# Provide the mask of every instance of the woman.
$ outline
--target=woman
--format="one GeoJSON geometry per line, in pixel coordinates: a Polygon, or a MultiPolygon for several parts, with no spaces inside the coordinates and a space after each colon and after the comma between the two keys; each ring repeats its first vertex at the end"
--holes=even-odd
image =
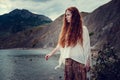
{"type": "Polygon", "coordinates": [[[55,49],[50,53],[45,56],[46,61],[47,60],[54,54],[55,54],[56,51],[60,50],[61,54],[60,57],[59,66],[56,67],[58,68],[60,66],[63,61],[65,61],[65,67],[64,80],[86,80],[86,73],[90,68],[90,56],[91,58],[90,51],[90,40],[88,31],[86,27],[82,25],[82,22],[80,14],[77,8],[75,7],[70,7],[65,10],[65,14],[63,19],[63,21],[64,19],[63,24],[61,32],[59,36],[59,40],[57,45],[55,49]]]}

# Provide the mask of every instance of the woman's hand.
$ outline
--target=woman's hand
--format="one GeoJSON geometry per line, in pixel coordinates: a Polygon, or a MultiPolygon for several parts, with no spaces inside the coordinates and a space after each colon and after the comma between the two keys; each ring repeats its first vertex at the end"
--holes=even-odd
{"type": "Polygon", "coordinates": [[[87,72],[90,71],[91,67],[90,66],[90,61],[88,60],[85,66],[87,72]]]}
{"type": "Polygon", "coordinates": [[[47,60],[53,55],[50,54],[46,54],[45,59],[47,60]]]}
{"type": "Polygon", "coordinates": [[[45,59],[48,60],[51,56],[55,54],[58,49],[59,51],[59,43],[56,47],[56,48],[53,49],[52,52],[51,52],[48,54],[46,54],[45,59]]]}

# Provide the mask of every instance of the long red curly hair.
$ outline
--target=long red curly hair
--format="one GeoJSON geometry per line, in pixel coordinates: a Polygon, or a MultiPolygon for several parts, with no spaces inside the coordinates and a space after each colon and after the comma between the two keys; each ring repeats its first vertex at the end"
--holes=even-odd
{"type": "Polygon", "coordinates": [[[61,31],[59,37],[58,42],[64,49],[65,45],[74,47],[77,43],[78,41],[82,46],[83,44],[83,35],[82,37],[83,33],[82,21],[81,16],[79,10],[75,7],[70,7],[65,10],[65,14],[67,10],[69,10],[72,14],[71,21],[69,24],[66,19],[66,15],[64,14],[63,21],[63,23],[61,31]]]}

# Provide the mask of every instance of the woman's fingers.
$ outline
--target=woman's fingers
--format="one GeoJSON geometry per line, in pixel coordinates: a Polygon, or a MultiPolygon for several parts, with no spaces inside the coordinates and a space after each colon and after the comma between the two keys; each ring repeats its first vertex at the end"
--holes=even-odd
{"type": "Polygon", "coordinates": [[[47,56],[46,54],[45,59],[48,60],[48,55],[47,56]]]}
{"type": "Polygon", "coordinates": [[[85,66],[87,72],[90,71],[91,67],[90,66],[90,61],[87,61],[87,64],[85,66]]]}
{"type": "Polygon", "coordinates": [[[45,57],[46,60],[48,60],[50,56],[48,53],[45,57]]]}
{"type": "Polygon", "coordinates": [[[90,66],[88,65],[87,64],[86,69],[87,72],[90,71],[90,66]]]}

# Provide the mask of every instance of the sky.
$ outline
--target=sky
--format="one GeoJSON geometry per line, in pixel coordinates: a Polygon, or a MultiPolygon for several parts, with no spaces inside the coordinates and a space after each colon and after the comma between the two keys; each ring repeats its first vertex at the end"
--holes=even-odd
{"type": "Polygon", "coordinates": [[[33,13],[40,14],[40,15],[44,15],[52,19],[53,20],[54,20],[61,15],[64,14],[65,10],[69,7],[74,6],[78,8],[80,12],[91,12],[98,8],[99,7],[109,2],[110,1],[112,0],[0,0],[0,15],[2,15],[6,13],[8,13],[13,10],[16,9],[26,9],[33,13]]]}

